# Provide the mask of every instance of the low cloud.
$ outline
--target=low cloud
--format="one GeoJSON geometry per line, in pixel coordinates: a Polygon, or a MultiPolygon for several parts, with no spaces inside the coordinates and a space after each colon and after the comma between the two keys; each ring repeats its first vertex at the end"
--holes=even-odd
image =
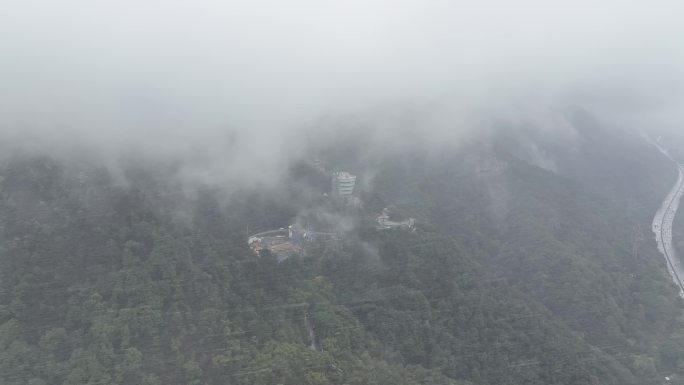
{"type": "MultiPolygon", "coordinates": [[[[542,121],[541,126],[569,135],[557,112],[577,104],[626,126],[656,124],[674,129],[682,123],[681,109],[684,92],[684,48],[679,41],[684,32],[680,17],[684,8],[679,2],[593,1],[554,2],[526,0],[518,3],[494,0],[479,2],[398,0],[359,1],[299,0],[284,2],[270,0],[181,2],[177,1],[115,2],[23,0],[6,3],[0,13],[0,85],[0,135],[4,150],[20,147],[41,151],[80,148],[114,160],[123,152],[135,152],[158,158],[175,157],[187,160],[187,174],[210,180],[219,176],[234,180],[266,181],[284,170],[288,160],[306,153],[310,131],[329,129],[318,125],[322,117],[347,117],[367,128],[368,138],[399,148],[420,143],[430,146],[456,143],[500,121],[542,121]]],[[[336,133],[349,127],[334,124],[336,133]]]]}

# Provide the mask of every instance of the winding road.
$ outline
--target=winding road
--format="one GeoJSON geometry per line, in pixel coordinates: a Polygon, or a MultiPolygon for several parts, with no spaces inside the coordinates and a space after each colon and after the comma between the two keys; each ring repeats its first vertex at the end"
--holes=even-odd
{"type": "Polygon", "coordinates": [[[684,285],[681,280],[684,280],[684,270],[679,258],[677,255],[672,242],[672,229],[675,216],[678,210],[680,200],[684,192],[684,166],[680,164],[657,142],[649,141],[654,145],[669,159],[678,165],[678,178],[676,183],[664,200],[660,208],[656,213],[652,225],[652,229],[655,235],[659,250],[664,256],[667,262],[668,269],[671,275],[673,280],[679,288],[679,294],[684,299],[684,285]]]}

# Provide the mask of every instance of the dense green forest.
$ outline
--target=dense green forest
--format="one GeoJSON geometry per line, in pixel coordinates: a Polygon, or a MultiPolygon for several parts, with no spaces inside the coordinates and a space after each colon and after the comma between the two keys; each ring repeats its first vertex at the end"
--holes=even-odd
{"type": "Polygon", "coordinates": [[[350,208],[322,195],[330,185],[327,176],[304,160],[292,163],[279,186],[245,190],[210,185],[189,189],[176,177],[174,166],[128,161],[115,173],[97,162],[81,163],[48,156],[18,155],[6,157],[0,168],[0,384],[24,384],[312,384],[660,384],[665,376],[684,375],[683,307],[650,232],[650,219],[677,175],[672,165],[639,137],[607,128],[578,112],[571,119],[583,129],[571,150],[532,129],[514,127],[494,140],[476,140],[453,151],[399,150],[377,154],[366,142],[350,139],[334,148],[319,148],[320,159],[328,166],[374,177],[359,181],[358,194],[364,205],[350,208]],[[304,256],[279,261],[267,251],[256,258],[245,243],[249,232],[286,226],[300,215],[318,210],[350,223],[339,242],[309,244],[304,256]],[[386,206],[419,220],[415,230],[376,230],[373,215],[386,206]],[[539,153],[555,154],[551,162],[539,163],[528,155],[531,142],[539,153]]]}

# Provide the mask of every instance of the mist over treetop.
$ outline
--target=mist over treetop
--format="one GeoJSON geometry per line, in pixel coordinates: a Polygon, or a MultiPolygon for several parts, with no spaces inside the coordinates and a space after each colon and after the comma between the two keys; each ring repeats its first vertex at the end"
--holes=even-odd
{"type": "MultiPolygon", "coordinates": [[[[525,109],[578,103],[616,114],[642,109],[651,110],[681,102],[684,52],[676,38],[684,33],[677,16],[682,7],[676,2],[661,2],[657,7],[637,2],[599,2],[487,1],[474,4],[465,2],[373,1],[252,1],[148,2],[141,4],[128,0],[106,4],[75,0],[57,3],[40,0],[7,2],[0,18],[0,43],[5,59],[0,64],[0,134],[28,132],[55,140],[80,140],[107,148],[136,144],[149,150],[167,142],[198,144],[221,141],[226,131],[234,131],[272,152],[287,135],[325,114],[357,114],[392,106],[440,104],[464,114],[524,113],[525,109]]],[[[453,119],[459,130],[470,128],[453,119]]],[[[443,128],[432,135],[445,135],[443,128]]]]}

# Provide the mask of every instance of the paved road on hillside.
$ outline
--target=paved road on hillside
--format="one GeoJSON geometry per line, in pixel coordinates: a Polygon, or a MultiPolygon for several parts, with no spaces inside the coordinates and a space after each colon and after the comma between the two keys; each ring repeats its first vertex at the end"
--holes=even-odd
{"type": "Polygon", "coordinates": [[[674,186],[665,198],[659,210],[657,211],[652,224],[652,229],[655,234],[659,250],[664,256],[667,262],[668,269],[674,281],[678,286],[680,290],[680,296],[684,299],[684,269],[673,245],[672,230],[674,219],[678,209],[681,198],[684,193],[684,166],[680,164],[661,146],[655,142],[650,142],[654,145],[669,159],[676,163],[678,167],[678,178],[674,186]]]}

